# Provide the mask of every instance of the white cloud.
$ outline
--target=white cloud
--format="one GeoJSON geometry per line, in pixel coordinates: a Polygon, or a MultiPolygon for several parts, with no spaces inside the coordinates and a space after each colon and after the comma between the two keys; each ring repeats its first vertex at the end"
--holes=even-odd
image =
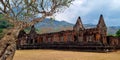
{"type": "Polygon", "coordinates": [[[120,1],[118,0],[112,0],[110,4],[110,8],[113,10],[119,9],[120,7],[120,1]]]}
{"type": "MultiPolygon", "coordinates": [[[[57,14],[55,18],[58,20],[64,20],[71,23],[75,23],[78,16],[81,16],[83,23],[95,23],[96,24],[99,18],[98,16],[101,14],[103,14],[105,19],[106,19],[107,23],[107,25],[113,25],[111,24],[109,24],[111,23],[107,21],[111,21],[114,22],[112,21],[116,22],[117,21],[113,19],[118,19],[120,21],[120,13],[119,15],[120,11],[120,0],[75,0],[71,6],[62,13],[57,14]],[[115,18],[112,18],[113,17],[115,18]]],[[[120,22],[119,24],[117,23],[116,25],[120,25],[120,22]]],[[[116,24],[113,24],[114,25],[116,24]]]]}
{"type": "Polygon", "coordinates": [[[74,15],[78,14],[79,8],[78,10],[79,5],[80,7],[83,2],[83,0],[77,0],[75,1],[74,1],[72,5],[62,13],[57,14],[57,16],[55,18],[58,20],[63,20],[70,21],[71,18],[72,20],[75,16],[74,15]]]}

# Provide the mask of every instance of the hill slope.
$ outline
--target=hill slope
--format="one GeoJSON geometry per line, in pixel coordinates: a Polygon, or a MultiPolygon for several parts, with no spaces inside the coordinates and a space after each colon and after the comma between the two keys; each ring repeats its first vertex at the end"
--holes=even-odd
{"type": "MultiPolygon", "coordinates": [[[[61,21],[53,20],[46,18],[46,19],[41,22],[40,22],[34,26],[38,29],[38,33],[45,33],[56,32],[64,30],[72,30],[74,25],[74,24],[69,23],[65,21],[61,21]]],[[[116,32],[116,30],[117,32],[119,28],[120,30],[120,26],[111,26],[107,28],[108,30],[108,32],[106,33],[111,34],[115,34],[116,32]]],[[[92,24],[84,24],[85,29],[86,28],[89,28],[96,27],[96,25],[92,24]]]]}
{"type": "Polygon", "coordinates": [[[47,18],[46,19],[41,22],[40,22],[34,26],[37,28],[39,33],[44,33],[57,32],[63,30],[72,30],[73,24],[63,21],[52,20],[47,18]]]}

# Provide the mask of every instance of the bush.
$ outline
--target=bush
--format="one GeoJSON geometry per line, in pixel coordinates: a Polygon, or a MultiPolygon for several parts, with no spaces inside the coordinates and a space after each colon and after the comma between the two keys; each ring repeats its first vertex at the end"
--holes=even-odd
{"type": "Polygon", "coordinates": [[[4,29],[5,28],[11,27],[11,25],[8,21],[4,20],[0,20],[0,28],[4,29]]]}
{"type": "Polygon", "coordinates": [[[0,29],[0,33],[4,32],[3,31],[3,29],[0,29]]]}
{"type": "Polygon", "coordinates": [[[120,37],[120,29],[116,32],[116,36],[119,37],[120,37]]]}

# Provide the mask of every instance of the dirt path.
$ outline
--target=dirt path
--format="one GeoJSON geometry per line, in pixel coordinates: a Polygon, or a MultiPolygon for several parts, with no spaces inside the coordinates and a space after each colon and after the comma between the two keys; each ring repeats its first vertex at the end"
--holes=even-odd
{"type": "Polygon", "coordinates": [[[15,56],[14,55],[14,60],[120,60],[120,51],[107,53],[101,53],[89,52],[85,52],[71,51],[67,51],[53,50],[45,50],[39,49],[41,50],[17,50],[15,56]]]}

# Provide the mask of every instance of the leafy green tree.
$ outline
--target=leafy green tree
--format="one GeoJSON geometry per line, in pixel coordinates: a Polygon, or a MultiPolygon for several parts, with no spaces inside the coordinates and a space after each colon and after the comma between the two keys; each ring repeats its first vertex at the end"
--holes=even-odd
{"type": "Polygon", "coordinates": [[[4,34],[3,30],[7,28],[12,27],[12,26],[6,19],[5,21],[2,17],[4,16],[1,14],[0,15],[0,40],[4,35],[4,34]]]}
{"type": "Polygon", "coordinates": [[[0,29],[0,40],[4,35],[3,29],[0,29]]]}
{"type": "Polygon", "coordinates": [[[73,0],[0,0],[0,11],[3,15],[3,17],[2,18],[9,21],[13,26],[12,28],[8,29],[9,30],[5,33],[4,37],[0,40],[0,60],[12,60],[16,49],[16,43],[17,37],[19,33],[19,31],[25,29],[25,28],[33,25],[39,22],[40,22],[45,19],[45,18],[49,16],[53,16],[56,13],[61,11],[70,6],[70,5],[73,0]]]}
{"type": "Polygon", "coordinates": [[[12,27],[12,26],[8,21],[4,20],[0,20],[0,28],[3,29],[10,27],[12,27]]]}
{"type": "Polygon", "coordinates": [[[0,29],[0,33],[4,32],[2,31],[4,30],[0,29]]]}
{"type": "Polygon", "coordinates": [[[120,37],[120,29],[116,32],[116,36],[119,37],[120,37]]]}

